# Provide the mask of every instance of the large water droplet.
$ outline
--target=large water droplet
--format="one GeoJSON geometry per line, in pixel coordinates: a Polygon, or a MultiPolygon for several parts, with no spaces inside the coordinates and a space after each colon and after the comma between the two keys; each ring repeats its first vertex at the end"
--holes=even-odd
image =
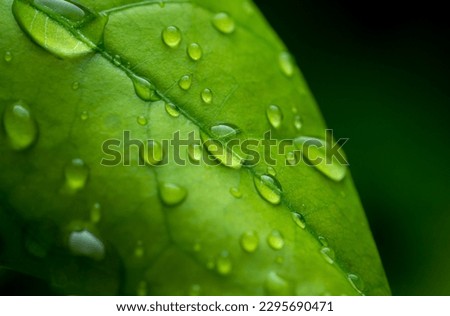
{"type": "Polygon", "coordinates": [[[287,76],[290,77],[293,75],[295,68],[294,62],[292,57],[290,53],[286,52],[283,52],[279,54],[279,58],[278,60],[281,71],[287,76]]]}
{"type": "Polygon", "coordinates": [[[181,33],[179,29],[175,26],[172,25],[167,27],[162,31],[162,39],[165,44],[169,47],[174,48],[178,46],[181,41],[181,33]]]}
{"type": "Polygon", "coordinates": [[[257,174],[254,178],[254,183],[255,187],[262,198],[271,203],[276,205],[280,203],[281,201],[282,188],[281,185],[276,178],[268,174],[264,174],[259,176],[257,174]]]}
{"type": "Polygon", "coordinates": [[[197,43],[192,43],[188,45],[187,49],[187,53],[190,58],[195,61],[197,61],[201,59],[202,55],[202,50],[201,46],[197,43]]]}
{"type": "Polygon", "coordinates": [[[363,281],[358,275],[349,273],[347,276],[347,278],[350,283],[352,286],[359,294],[364,295],[363,293],[364,289],[364,283],[363,281]]]}
{"type": "Polygon", "coordinates": [[[274,271],[270,271],[267,276],[264,285],[265,290],[267,295],[278,296],[284,296],[291,295],[290,290],[289,282],[280,276],[274,271]]]}
{"type": "Polygon", "coordinates": [[[92,223],[96,223],[100,222],[101,218],[101,205],[98,203],[94,203],[92,207],[91,208],[90,215],[90,219],[92,223]]]}
{"type": "Polygon", "coordinates": [[[285,243],[282,235],[278,230],[274,230],[268,235],[267,240],[269,246],[275,250],[281,250],[284,246],[285,243]]]}
{"type": "Polygon", "coordinates": [[[142,77],[140,77],[134,74],[129,74],[129,76],[133,83],[135,92],[138,97],[145,101],[158,101],[160,98],[156,91],[156,88],[146,79],[142,77]]]}
{"type": "Polygon", "coordinates": [[[172,103],[165,103],[165,109],[168,114],[172,117],[177,118],[175,117],[179,117],[180,113],[178,107],[172,103]]]}
{"type": "Polygon", "coordinates": [[[12,61],[13,57],[12,58],[12,53],[8,51],[7,51],[4,56],[5,63],[6,62],[8,63],[12,61]]]}
{"type": "Polygon", "coordinates": [[[301,228],[304,229],[306,227],[306,223],[304,218],[301,214],[296,212],[292,212],[292,218],[295,224],[301,228]]]}
{"type": "Polygon", "coordinates": [[[83,160],[79,158],[75,158],[68,163],[65,168],[65,180],[66,188],[73,192],[75,192],[84,188],[86,184],[88,178],[89,172],[88,168],[83,160]]]}
{"type": "Polygon", "coordinates": [[[189,90],[192,84],[192,76],[190,75],[184,75],[179,79],[178,83],[179,87],[184,90],[189,90]]]}
{"type": "Polygon", "coordinates": [[[324,258],[328,263],[333,264],[335,260],[335,255],[334,250],[328,247],[322,247],[321,249],[321,253],[324,258]]]}
{"type": "Polygon", "coordinates": [[[63,0],[15,0],[13,4],[13,11],[15,19],[24,32],[30,36],[33,40],[37,44],[48,51],[62,58],[72,58],[87,54],[93,51],[97,43],[101,40],[105,25],[107,22],[107,16],[97,14],[82,6],[82,5],[63,0]]]}
{"type": "Polygon", "coordinates": [[[141,156],[145,163],[149,165],[156,165],[161,162],[164,158],[164,151],[161,143],[155,140],[148,140],[141,149],[140,152],[141,152],[141,156]]]}
{"type": "Polygon", "coordinates": [[[208,88],[205,88],[201,93],[201,98],[203,102],[207,104],[211,104],[213,97],[212,91],[208,88]]]}
{"type": "Polygon", "coordinates": [[[3,117],[3,125],[11,147],[16,150],[23,150],[29,148],[37,140],[38,132],[37,124],[29,107],[24,102],[17,102],[12,104],[7,105],[3,117]]]}
{"type": "Polygon", "coordinates": [[[216,126],[214,133],[211,129],[211,134],[213,134],[215,139],[221,139],[221,141],[209,138],[207,134],[201,131],[200,134],[203,143],[210,154],[218,161],[225,166],[230,168],[237,169],[241,168],[243,163],[244,159],[224,146],[221,142],[226,140],[236,133],[236,130],[231,131],[229,128],[224,125],[216,126]]]}
{"type": "Polygon", "coordinates": [[[230,194],[234,197],[238,199],[240,199],[242,197],[242,193],[239,189],[235,187],[231,187],[230,190],[230,194]]]}
{"type": "Polygon", "coordinates": [[[187,190],[184,188],[172,183],[164,183],[160,184],[159,189],[160,196],[162,200],[166,205],[170,206],[174,206],[180,204],[187,196],[187,190]]]}
{"type": "MultiPolygon", "coordinates": [[[[323,174],[329,178],[335,181],[341,181],[345,177],[346,173],[346,164],[339,162],[336,157],[333,157],[330,147],[324,140],[316,138],[308,137],[299,137],[294,140],[295,145],[301,150],[304,157],[307,162],[314,167],[323,174]]],[[[336,151],[343,157],[344,157],[340,149],[336,151]]]]}
{"type": "Polygon", "coordinates": [[[268,120],[272,127],[277,129],[278,128],[280,127],[283,119],[283,115],[281,109],[276,105],[269,105],[266,109],[266,115],[268,120]]]}
{"type": "Polygon", "coordinates": [[[216,270],[219,274],[224,275],[226,275],[230,273],[232,269],[232,263],[228,252],[223,250],[217,258],[216,263],[216,270]]]}
{"type": "Polygon", "coordinates": [[[233,18],[226,13],[222,12],[215,14],[212,20],[212,22],[215,28],[222,33],[227,34],[234,32],[235,28],[235,23],[233,18]]]}
{"type": "Polygon", "coordinates": [[[71,252],[75,255],[88,257],[95,260],[103,260],[105,253],[105,248],[103,242],[90,232],[85,229],[81,231],[75,231],[70,234],[69,239],[69,248],[71,252]]]}
{"type": "Polygon", "coordinates": [[[243,250],[249,253],[251,253],[255,252],[258,247],[259,243],[259,239],[257,233],[253,231],[249,231],[244,233],[243,233],[240,240],[240,244],[243,250]]]}

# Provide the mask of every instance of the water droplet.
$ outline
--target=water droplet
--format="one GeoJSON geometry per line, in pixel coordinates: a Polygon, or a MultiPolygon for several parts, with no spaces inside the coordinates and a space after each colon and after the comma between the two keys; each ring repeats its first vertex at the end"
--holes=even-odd
{"type": "Polygon", "coordinates": [[[174,48],[178,46],[181,41],[181,33],[179,29],[175,26],[172,25],[167,27],[162,31],[162,39],[165,44],[169,47],[174,48]]]}
{"type": "Polygon", "coordinates": [[[147,282],[143,281],[140,281],[137,287],[136,294],[139,296],[146,296],[147,294],[147,282]]]}
{"type": "Polygon", "coordinates": [[[328,247],[322,247],[321,249],[321,253],[324,258],[328,263],[333,264],[335,260],[335,255],[334,250],[328,247]]]}
{"type": "Polygon", "coordinates": [[[290,165],[295,165],[299,162],[298,161],[297,157],[294,151],[290,151],[286,153],[286,162],[290,165]]]}
{"type": "Polygon", "coordinates": [[[306,225],[305,219],[304,218],[301,214],[296,212],[292,212],[291,214],[294,222],[298,226],[303,229],[305,229],[306,225]]]}
{"type": "Polygon", "coordinates": [[[141,157],[147,165],[156,165],[161,162],[164,158],[164,151],[162,146],[161,143],[155,140],[148,140],[140,150],[141,154],[141,157]]]}
{"type": "Polygon", "coordinates": [[[364,288],[364,284],[363,280],[357,275],[355,274],[348,274],[347,278],[350,283],[355,290],[360,294],[363,295],[364,288]]]}
{"type": "Polygon", "coordinates": [[[288,281],[283,278],[280,276],[274,271],[270,271],[267,276],[264,285],[265,290],[267,295],[278,296],[286,296],[291,294],[290,291],[290,287],[288,281]]]}
{"type": "Polygon", "coordinates": [[[142,258],[144,255],[145,250],[144,249],[142,242],[142,241],[139,240],[137,243],[137,245],[134,251],[134,256],[138,258],[142,258]]]}
{"type": "Polygon", "coordinates": [[[12,61],[13,57],[12,58],[12,53],[8,51],[7,51],[4,56],[4,60],[9,63],[10,62],[12,61]]]}
{"type": "Polygon", "coordinates": [[[81,115],[80,116],[80,117],[82,121],[86,121],[89,117],[89,115],[87,111],[82,111],[81,115]]]}
{"type": "Polygon", "coordinates": [[[274,177],[276,176],[276,171],[272,166],[268,166],[267,169],[267,174],[268,174],[274,177]]]}
{"type": "Polygon", "coordinates": [[[189,144],[188,147],[188,154],[192,162],[198,162],[201,160],[203,153],[202,146],[198,144],[189,144]]]}
{"type": "Polygon", "coordinates": [[[28,148],[36,142],[38,135],[38,130],[36,122],[29,107],[24,102],[18,102],[7,105],[3,117],[3,123],[6,134],[8,137],[11,147],[16,150],[23,150],[28,148]]]}
{"type": "Polygon", "coordinates": [[[278,61],[279,61],[279,65],[281,70],[286,76],[291,77],[294,73],[295,67],[293,59],[290,53],[286,52],[281,52],[283,53],[280,53],[278,61]]]}
{"type": "Polygon", "coordinates": [[[141,115],[137,117],[137,123],[142,126],[144,126],[148,124],[148,121],[146,117],[142,115],[141,115]]]}
{"type": "Polygon", "coordinates": [[[89,172],[88,168],[83,160],[79,158],[75,158],[68,163],[65,168],[65,180],[66,188],[74,192],[83,189],[85,186],[88,178],[89,172]]]}
{"type": "Polygon", "coordinates": [[[160,184],[159,189],[160,196],[162,200],[166,205],[170,206],[174,206],[180,204],[187,196],[187,190],[175,184],[171,183],[164,183],[160,184]]]}
{"type": "Polygon", "coordinates": [[[81,5],[63,0],[31,0],[27,1],[15,0],[12,7],[15,19],[23,31],[31,37],[35,43],[55,55],[64,58],[72,58],[84,55],[93,51],[94,47],[101,39],[107,19],[106,15],[94,13],[81,5]]]}
{"type": "Polygon", "coordinates": [[[216,270],[219,274],[224,275],[226,275],[230,273],[232,269],[232,265],[231,260],[227,251],[223,251],[217,258],[216,263],[216,270]]]}
{"type": "Polygon", "coordinates": [[[208,88],[205,88],[201,93],[201,98],[203,102],[207,104],[211,104],[213,97],[212,91],[208,88]]]}
{"type": "Polygon", "coordinates": [[[243,250],[249,253],[251,253],[255,252],[258,247],[259,243],[259,239],[257,233],[253,231],[249,231],[244,233],[243,233],[240,240],[240,244],[243,250]]]}
{"type": "Polygon", "coordinates": [[[184,90],[189,90],[192,84],[192,76],[188,75],[183,75],[178,82],[179,87],[184,90]]]}
{"type": "Polygon", "coordinates": [[[267,240],[267,241],[270,247],[275,250],[281,250],[284,246],[284,239],[280,232],[278,230],[274,230],[268,235],[267,240]]]}
{"type": "Polygon", "coordinates": [[[160,98],[156,91],[156,88],[146,79],[133,74],[129,74],[129,76],[133,83],[135,92],[138,97],[145,101],[158,101],[160,98]]]}
{"type": "Polygon", "coordinates": [[[300,116],[298,115],[297,114],[294,118],[294,127],[298,130],[300,130],[302,127],[302,120],[300,116]]]}
{"type": "MultiPolygon", "coordinates": [[[[346,164],[340,163],[334,155],[334,154],[325,141],[321,139],[310,137],[299,137],[294,139],[294,143],[301,151],[305,160],[323,174],[332,180],[336,181],[340,181],[346,176],[346,164]]],[[[343,158],[343,154],[339,148],[337,151],[343,158]]]]}
{"type": "Polygon", "coordinates": [[[271,203],[275,205],[279,204],[281,201],[281,196],[282,190],[281,185],[276,178],[272,176],[267,174],[262,175],[254,177],[254,183],[255,187],[262,198],[271,203]]]}
{"type": "Polygon", "coordinates": [[[201,292],[201,288],[200,285],[196,284],[192,284],[190,288],[188,294],[190,296],[199,296],[201,292]]]}
{"type": "Polygon", "coordinates": [[[103,242],[90,232],[85,229],[81,231],[75,231],[70,234],[69,239],[69,248],[71,252],[75,255],[88,257],[95,260],[103,260],[105,253],[105,248],[103,242]]]}
{"type": "Polygon", "coordinates": [[[235,137],[236,135],[240,133],[240,131],[236,126],[231,124],[223,123],[224,124],[219,124],[215,125],[210,128],[210,131],[212,135],[215,139],[224,140],[228,140],[235,137]]]}
{"type": "Polygon", "coordinates": [[[76,81],[72,83],[72,89],[74,90],[78,90],[79,88],[79,82],[76,81]]]}
{"type": "Polygon", "coordinates": [[[215,14],[212,20],[212,22],[215,28],[222,33],[227,34],[234,32],[235,28],[235,23],[232,17],[231,17],[226,13],[222,12],[215,14]]]}
{"type": "Polygon", "coordinates": [[[165,109],[168,114],[172,117],[177,118],[175,117],[179,117],[180,113],[178,107],[172,103],[165,103],[165,109]]]}
{"type": "MultiPolygon", "coordinates": [[[[223,144],[219,141],[214,140],[210,138],[207,134],[201,131],[200,134],[203,143],[206,148],[211,155],[219,162],[225,166],[230,168],[237,169],[241,168],[243,163],[243,159],[233,152],[227,148],[223,146],[223,144]]],[[[221,132],[217,132],[221,135],[221,132]]]]}
{"type": "Polygon", "coordinates": [[[90,215],[90,219],[92,223],[96,223],[100,222],[101,218],[101,205],[98,203],[94,203],[92,207],[91,208],[90,215]]]}
{"type": "Polygon", "coordinates": [[[283,116],[280,108],[276,105],[269,105],[266,109],[266,115],[268,120],[272,127],[277,129],[278,128],[280,127],[283,119],[283,116]]]}
{"type": "Polygon", "coordinates": [[[120,66],[122,62],[121,60],[121,56],[120,55],[116,55],[113,57],[113,61],[114,65],[119,66],[120,66]]]}
{"type": "Polygon", "coordinates": [[[197,61],[201,59],[202,55],[202,50],[201,46],[197,43],[192,43],[188,45],[187,49],[187,53],[190,58],[195,61],[197,61]]]}
{"type": "Polygon", "coordinates": [[[318,239],[322,246],[326,247],[328,246],[328,242],[326,238],[322,236],[318,236],[318,239]]]}
{"type": "Polygon", "coordinates": [[[242,193],[239,189],[235,187],[231,187],[230,190],[230,194],[234,197],[238,199],[240,199],[242,197],[242,193]]]}

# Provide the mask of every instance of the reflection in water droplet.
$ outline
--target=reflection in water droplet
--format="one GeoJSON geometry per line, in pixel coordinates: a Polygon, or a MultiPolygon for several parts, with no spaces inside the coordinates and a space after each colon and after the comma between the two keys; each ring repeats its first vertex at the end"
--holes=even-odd
{"type": "Polygon", "coordinates": [[[303,229],[306,227],[306,223],[304,218],[301,214],[296,212],[292,212],[292,218],[295,223],[298,226],[303,229]]]}
{"type": "Polygon", "coordinates": [[[249,253],[251,253],[255,252],[258,247],[259,243],[259,239],[257,233],[253,231],[248,231],[244,233],[243,233],[240,240],[240,244],[243,250],[249,253]]]}
{"type": "Polygon", "coordinates": [[[65,170],[65,180],[66,188],[73,192],[83,189],[85,186],[88,178],[89,172],[88,168],[83,160],[79,158],[76,158],[71,160],[69,164],[66,165],[65,170]]]}
{"type": "Polygon", "coordinates": [[[364,295],[363,290],[364,292],[364,283],[363,281],[358,275],[354,274],[348,274],[347,278],[350,283],[352,286],[359,294],[364,295]]]}
{"type": "Polygon", "coordinates": [[[213,97],[212,91],[208,88],[205,88],[201,93],[201,97],[203,102],[207,104],[211,104],[213,97]]]}
{"type": "Polygon", "coordinates": [[[90,232],[86,230],[72,232],[69,237],[69,248],[71,252],[75,255],[88,257],[95,260],[102,260],[105,254],[105,250],[103,242],[90,232]]]}
{"type": "Polygon", "coordinates": [[[161,162],[164,158],[164,151],[162,146],[161,143],[155,140],[148,140],[140,150],[141,156],[141,157],[146,164],[151,165],[156,165],[161,162]]]}
{"type": "Polygon", "coordinates": [[[94,203],[92,207],[91,206],[90,219],[92,223],[96,223],[100,222],[101,218],[101,205],[98,203],[94,203]]]}
{"type": "Polygon", "coordinates": [[[240,199],[242,197],[242,193],[239,189],[235,187],[231,187],[230,190],[230,194],[234,197],[238,199],[240,199]]]}
{"type": "Polygon", "coordinates": [[[142,126],[144,126],[148,124],[148,121],[146,117],[142,115],[141,115],[137,117],[137,123],[142,126]]]}
{"type": "Polygon", "coordinates": [[[178,82],[179,87],[184,90],[189,90],[192,84],[192,76],[188,75],[183,75],[178,82]]]}
{"type": "Polygon", "coordinates": [[[160,99],[160,98],[156,91],[156,88],[146,79],[133,74],[129,74],[130,79],[132,80],[135,92],[138,97],[145,101],[156,101],[160,99]]]}
{"type": "Polygon", "coordinates": [[[254,177],[254,183],[255,187],[262,198],[274,205],[281,203],[281,198],[282,190],[281,185],[276,178],[272,176],[267,174],[262,174],[264,175],[254,177]]]}
{"type": "Polygon", "coordinates": [[[276,105],[269,105],[266,109],[266,115],[268,120],[272,127],[277,129],[278,128],[280,127],[283,119],[283,116],[280,108],[276,105]]]}
{"type": "Polygon", "coordinates": [[[326,247],[322,247],[321,252],[321,253],[324,258],[328,263],[333,264],[335,260],[335,254],[333,250],[333,249],[326,247]]]}
{"type": "Polygon", "coordinates": [[[232,265],[231,260],[227,251],[223,251],[217,258],[216,263],[216,269],[218,273],[222,275],[226,275],[230,273],[232,269],[232,265]]]}
{"type": "Polygon", "coordinates": [[[197,61],[201,59],[202,55],[202,50],[201,46],[197,43],[192,43],[188,45],[187,49],[187,53],[190,58],[195,61],[197,61]]]}
{"type": "Polygon", "coordinates": [[[290,290],[289,282],[280,276],[274,271],[270,271],[267,276],[264,284],[264,288],[266,292],[266,295],[278,296],[282,296],[291,295],[290,290]]]}
{"type": "Polygon", "coordinates": [[[162,31],[162,39],[165,44],[169,47],[174,48],[178,46],[181,41],[181,33],[179,29],[175,26],[172,25],[167,27],[162,31]]]}
{"type": "Polygon", "coordinates": [[[187,196],[187,190],[182,187],[172,183],[162,183],[159,187],[159,191],[161,199],[162,199],[163,203],[169,206],[174,206],[180,204],[187,196]]]}
{"type": "Polygon", "coordinates": [[[234,32],[235,28],[235,23],[232,17],[230,17],[227,13],[221,12],[219,13],[218,13],[213,17],[212,22],[215,28],[222,33],[227,34],[234,32]]]}
{"type": "Polygon", "coordinates": [[[172,117],[177,118],[175,117],[179,117],[180,113],[178,107],[172,103],[165,103],[165,109],[168,114],[172,117]]]}
{"type": "Polygon", "coordinates": [[[293,75],[294,71],[295,68],[293,59],[291,55],[287,52],[281,52],[278,60],[280,68],[285,75],[289,77],[290,77],[293,75]]]}
{"type": "Polygon", "coordinates": [[[4,56],[4,60],[9,63],[10,62],[11,62],[13,58],[12,57],[12,53],[8,51],[7,51],[4,56]]]}
{"type": "Polygon", "coordinates": [[[275,250],[281,250],[284,246],[285,243],[283,237],[279,231],[278,230],[274,230],[268,235],[267,240],[267,241],[270,247],[275,250]]]}
{"type": "Polygon", "coordinates": [[[24,102],[16,102],[6,106],[3,116],[3,125],[11,147],[16,150],[23,150],[28,148],[36,142],[38,135],[38,126],[30,109],[24,102]]]}

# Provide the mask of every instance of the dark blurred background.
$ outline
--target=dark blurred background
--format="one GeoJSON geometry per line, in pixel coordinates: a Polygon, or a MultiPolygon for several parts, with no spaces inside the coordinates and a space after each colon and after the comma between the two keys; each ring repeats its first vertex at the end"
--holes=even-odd
{"type": "Polygon", "coordinates": [[[329,127],[334,129],[336,137],[350,137],[345,149],[350,161],[352,174],[368,217],[394,295],[450,295],[450,141],[449,111],[450,105],[450,33],[449,20],[444,5],[432,1],[402,4],[398,1],[353,2],[337,0],[320,0],[270,1],[254,0],[295,57],[320,107],[329,127]]]}

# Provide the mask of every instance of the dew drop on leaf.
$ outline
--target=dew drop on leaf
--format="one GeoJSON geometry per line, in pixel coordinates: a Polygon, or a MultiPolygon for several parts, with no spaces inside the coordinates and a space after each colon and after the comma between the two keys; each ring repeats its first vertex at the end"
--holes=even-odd
{"type": "Polygon", "coordinates": [[[335,260],[335,255],[334,250],[328,247],[322,247],[321,249],[321,253],[323,257],[328,263],[333,264],[335,260]]]}
{"type": "Polygon", "coordinates": [[[6,106],[3,117],[3,125],[11,147],[16,150],[23,150],[28,148],[35,143],[38,137],[38,127],[30,108],[23,102],[19,101],[6,106]]]}
{"type": "Polygon", "coordinates": [[[283,119],[283,115],[281,109],[276,105],[269,105],[266,109],[266,115],[268,120],[270,124],[273,128],[278,129],[281,125],[283,119]]]}
{"type": "Polygon", "coordinates": [[[170,183],[163,183],[159,185],[159,192],[161,199],[163,203],[169,206],[174,206],[180,204],[187,196],[187,190],[184,188],[176,184],[170,183]]]}
{"type": "Polygon", "coordinates": [[[75,91],[79,89],[79,82],[76,81],[72,83],[72,89],[75,91]]]}
{"type": "Polygon", "coordinates": [[[297,114],[294,118],[294,126],[296,129],[297,130],[301,130],[302,126],[302,120],[300,116],[298,115],[297,114]]]}
{"type": "Polygon", "coordinates": [[[198,144],[189,144],[188,147],[188,155],[192,162],[198,162],[201,160],[203,152],[202,146],[198,144]]]}
{"type": "Polygon", "coordinates": [[[293,59],[290,53],[286,52],[280,52],[278,60],[281,71],[287,76],[290,77],[293,75],[294,71],[295,68],[293,59]]]}
{"type": "Polygon", "coordinates": [[[351,285],[358,293],[363,295],[364,287],[364,283],[362,279],[356,274],[353,274],[351,273],[347,275],[347,278],[351,285]]]}
{"type": "Polygon", "coordinates": [[[84,161],[79,158],[75,158],[68,163],[65,168],[65,180],[66,188],[73,192],[75,192],[84,188],[86,184],[89,174],[89,170],[84,161]]]}
{"type": "Polygon", "coordinates": [[[296,165],[298,162],[296,155],[294,151],[290,151],[286,153],[286,162],[290,165],[296,165]]]}
{"type": "Polygon", "coordinates": [[[75,255],[88,257],[95,260],[102,260],[105,254],[105,250],[103,242],[90,232],[85,229],[84,230],[71,232],[69,239],[69,248],[71,252],[75,255]]]}
{"type": "Polygon", "coordinates": [[[82,121],[86,121],[89,117],[89,115],[87,111],[82,111],[81,115],[80,116],[80,117],[82,121]]]}
{"type": "Polygon", "coordinates": [[[122,62],[121,61],[121,56],[119,55],[114,55],[113,60],[113,64],[117,66],[120,66],[122,62]]]}
{"type": "Polygon", "coordinates": [[[211,134],[215,139],[224,140],[228,140],[236,136],[240,132],[238,128],[234,125],[225,123],[221,123],[221,124],[214,125],[210,127],[211,134]]]}
{"type": "Polygon", "coordinates": [[[90,215],[90,219],[92,223],[96,223],[100,222],[101,218],[101,207],[100,203],[94,203],[91,208],[90,215]]]}
{"type": "Polygon", "coordinates": [[[148,121],[146,117],[142,115],[141,115],[137,117],[137,123],[142,126],[144,126],[148,124],[148,121]]]}
{"type": "Polygon", "coordinates": [[[267,174],[268,174],[274,177],[276,176],[276,171],[272,166],[268,166],[267,169],[267,174]]]}
{"type": "Polygon", "coordinates": [[[297,212],[292,212],[291,214],[294,222],[297,226],[303,229],[305,229],[306,225],[305,219],[304,219],[303,215],[297,212]]]}
{"type": "Polygon", "coordinates": [[[172,117],[177,118],[175,117],[179,117],[180,113],[178,107],[172,103],[165,102],[165,109],[168,114],[172,117]]]}
{"type": "Polygon", "coordinates": [[[162,145],[159,141],[153,140],[149,140],[144,143],[143,147],[140,148],[141,157],[147,165],[156,165],[161,162],[164,158],[164,150],[162,145]]]}
{"type": "Polygon", "coordinates": [[[229,34],[235,31],[235,23],[233,18],[226,13],[224,12],[220,12],[213,16],[212,22],[215,28],[220,32],[225,34],[229,34]]]}
{"type": "Polygon", "coordinates": [[[9,51],[7,51],[4,56],[5,63],[6,62],[8,63],[12,61],[13,57],[12,58],[12,53],[9,51]]]}
{"type": "Polygon", "coordinates": [[[192,76],[190,75],[184,75],[179,79],[178,83],[179,87],[183,90],[189,90],[192,84],[192,76]]]}
{"type": "Polygon", "coordinates": [[[281,196],[282,190],[281,185],[276,178],[268,174],[264,174],[259,176],[257,174],[254,178],[254,185],[261,197],[270,203],[275,205],[281,203],[281,196]]]}
{"type": "Polygon", "coordinates": [[[240,244],[243,250],[249,253],[251,253],[255,252],[258,247],[259,243],[259,239],[257,233],[253,231],[248,231],[244,233],[243,233],[240,239],[240,244]]]}
{"type": "Polygon", "coordinates": [[[132,80],[135,92],[138,97],[145,101],[158,101],[160,98],[157,93],[155,87],[146,79],[138,76],[134,74],[129,74],[130,79],[132,80]]]}
{"type": "Polygon", "coordinates": [[[173,48],[177,47],[181,41],[181,33],[178,27],[172,25],[167,27],[166,27],[162,32],[161,36],[163,41],[168,47],[173,48]]]}
{"type": "Polygon", "coordinates": [[[266,295],[279,296],[283,296],[290,295],[290,287],[288,281],[283,278],[280,276],[274,271],[270,271],[267,276],[265,280],[264,287],[266,294],[265,292],[266,295]]]}
{"type": "Polygon", "coordinates": [[[222,251],[219,255],[216,260],[216,271],[221,275],[227,275],[231,272],[232,268],[232,263],[228,252],[226,251],[222,251]]]}
{"type": "Polygon", "coordinates": [[[268,235],[267,240],[267,242],[272,249],[277,250],[281,250],[284,246],[285,243],[282,235],[278,230],[274,230],[268,235]]]}
{"type": "Polygon", "coordinates": [[[237,199],[240,199],[242,197],[242,193],[239,189],[235,187],[231,187],[230,190],[230,194],[237,199]]]}
{"type": "Polygon", "coordinates": [[[201,93],[201,98],[203,102],[207,104],[211,104],[212,102],[213,96],[212,92],[209,88],[205,88],[201,93]]]}
{"type": "Polygon", "coordinates": [[[327,247],[328,247],[328,242],[326,238],[322,236],[318,236],[318,239],[322,246],[327,247]]]}
{"type": "Polygon", "coordinates": [[[190,43],[187,48],[187,52],[188,56],[194,61],[197,61],[201,59],[203,53],[202,50],[201,46],[197,43],[190,43]]]}

